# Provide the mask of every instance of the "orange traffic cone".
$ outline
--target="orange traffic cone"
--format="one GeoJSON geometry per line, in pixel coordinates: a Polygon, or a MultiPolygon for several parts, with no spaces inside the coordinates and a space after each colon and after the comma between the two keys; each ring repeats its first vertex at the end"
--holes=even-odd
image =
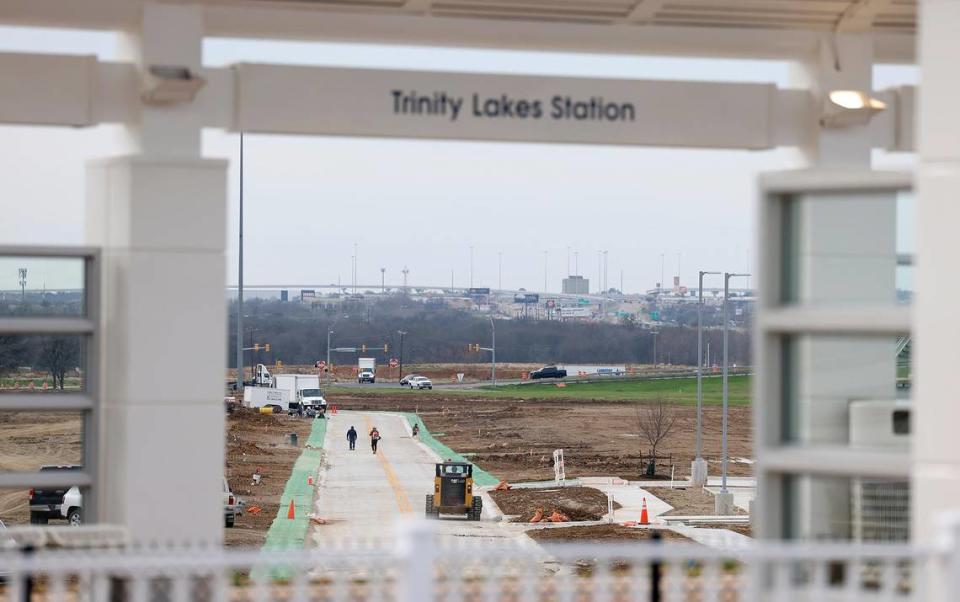
{"type": "Polygon", "coordinates": [[[291,498],[288,511],[287,518],[291,520],[295,518],[295,509],[294,502],[291,498]]]}
{"type": "Polygon", "coordinates": [[[643,499],[640,520],[638,524],[643,525],[650,525],[648,514],[647,506],[645,496],[643,499]]]}
{"type": "Polygon", "coordinates": [[[337,405],[333,404],[331,408],[331,413],[335,415],[336,413],[337,415],[337,405]]]}
{"type": "Polygon", "coordinates": [[[313,476],[312,475],[308,475],[307,480],[307,485],[311,485],[312,486],[314,482],[313,476]]]}

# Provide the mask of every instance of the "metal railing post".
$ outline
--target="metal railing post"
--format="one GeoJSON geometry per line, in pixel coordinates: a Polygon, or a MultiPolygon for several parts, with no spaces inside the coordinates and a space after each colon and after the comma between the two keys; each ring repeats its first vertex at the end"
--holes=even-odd
{"type": "Polygon", "coordinates": [[[397,556],[400,570],[397,586],[397,602],[431,602],[434,597],[434,582],[436,551],[435,533],[431,524],[425,520],[413,519],[401,521],[398,526],[397,556]]]}

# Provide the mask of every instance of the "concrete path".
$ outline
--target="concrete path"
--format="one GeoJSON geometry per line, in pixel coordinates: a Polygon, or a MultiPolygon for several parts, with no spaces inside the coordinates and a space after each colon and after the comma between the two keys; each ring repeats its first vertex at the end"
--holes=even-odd
{"type": "MultiPolygon", "coordinates": [[[[317,484],[318,489],[315,505],[315,516],[325,519],[329,524],[312,526],[307,545],[317,547],[338,541],[365,539],[390,538],[395,532],[396,520],[405,517],[423,518],[425,495],[433,491],[434,465],[438,459],[432,451],[411,436],[408,422],[400,415],[372,412],[343,411],[330,416],[324,446],[325,454],[317,484]],[[377,455],[372,454],[368,433],[373,426],[377,426],[382,437],[377,455]],[[355,451],[349,451],[346,433],[352,424],[360,434],[355,451]]],[[[519,539],[522,535],[505,523],[501,523],[488,496],[484,495],[484,514],[482,522],[450,517],[436,522],[442,536],[498,539],[503,538],[519,539]]]]}

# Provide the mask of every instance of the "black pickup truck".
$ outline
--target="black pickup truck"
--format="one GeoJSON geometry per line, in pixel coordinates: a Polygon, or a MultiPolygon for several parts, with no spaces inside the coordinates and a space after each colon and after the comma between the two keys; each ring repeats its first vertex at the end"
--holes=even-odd
{"type": "MultiPolygon", "coordinates": [[[[30,519],[31,524],[46,524],[50,518],[63,519],[61,508],[65,495],[70,488],[70,486],[47,489],[29,489],[29,497],[30,519]]],[[[57,471],[80,471],[82,467],[78,465],[47,465],[40,468],[40,472],[57,471]]]]}
{"type": "Polygon", "coordinates": [[[558,368],[555,366],[544,366],[543,368],[533,371],[530,375],[531,379],[558,378],[565,378],[567,375],[567,370],[558,368]]]}

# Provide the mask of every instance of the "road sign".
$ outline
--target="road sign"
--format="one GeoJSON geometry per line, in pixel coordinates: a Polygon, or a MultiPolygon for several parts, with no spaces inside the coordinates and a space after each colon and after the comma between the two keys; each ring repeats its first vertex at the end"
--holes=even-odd
{"type": "Polygon", "coordinates": [[[457,381],[458,383],[462,383],[465,375],[464,373],[457,373],[457,381]]]}
{"type": "Polygon", "coordinates": [[[394,368],[398,367],[399,363],[398,359],[396,358],[392,358],[389,360],[389,364],[390,368],[394,368]]]}
{"type": "Polygon", "coordinates": [[[322,369],[326,367],[326,363],[324,360],[320,360],[315,363],[315,368],[320,369],[322,369]]]}

